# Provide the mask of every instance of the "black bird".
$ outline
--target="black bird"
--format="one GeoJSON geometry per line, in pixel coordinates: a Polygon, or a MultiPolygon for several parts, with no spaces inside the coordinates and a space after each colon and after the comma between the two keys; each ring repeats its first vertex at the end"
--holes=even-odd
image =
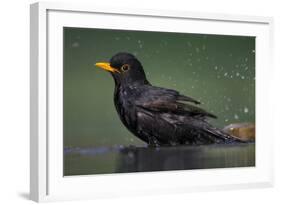
{"type": "Polygon", "coordinates": [[[232,136],[213,126],[207,122],[207,118],[216,118],[216,116],[193,104],[200,104],[200,102],[190,97],[182,95],[177,91],[160,87],[152,86],[147,79],[141,63],[135,56],[129,53],[122,52],[115,55],[111,58],[109,63],[104,62],[96,63],[95,65],[111,73],[115,82],[114,103],[119,116],[124,125],[136,136],[145,142],[150,146],[164,146],[188,144],[196,144],[229,143],[240,141],[239,139],[232,136]]]}

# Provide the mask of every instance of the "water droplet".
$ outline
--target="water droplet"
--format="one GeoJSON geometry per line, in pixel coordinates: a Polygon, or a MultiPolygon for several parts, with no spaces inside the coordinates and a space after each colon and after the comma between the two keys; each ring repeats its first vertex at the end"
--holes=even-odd
{"type": "Polygon", "coordinates": [[[74,48],[76,48],[80,46],[79,42],[73,42],[71,46],[74,48]]]}
{"type": "Polygon", "coordinates": [[[234,119],[238,120],[239,118],[239,117],[236,113],[234,116],[234,119]]]}
{"type": "Polygon", "coordinates": [[[224,72],[224,76],[227,76],[228,75],[227,71],[225,74],[224,72]]]}
{"type": "Polygon", "coordinates": [[[236,76],[239,76],[241,74],[238,72],[237,71],[236,76]]]}
{"type": "Polygon", "coordinates": [[[214,69],[217,70],[218,68],[218,66],[215,66],[214,69]]]}
{"type": "Polygon", "coordinates": [[[248,113],[249,111],[249,110],[246,106],[244,109],[244,113],[248,113]]]}
{"type": "Polygon", "coordinates": [[[140,40],[137,41],[139,45],[139,47],[141,50],[143,47],[142,41],[140,40]]]}
{"type": "Polygon", "coordinates": [[[243,76],[241,76],[241,79],[244,80],[246,78],[243,76]]]}

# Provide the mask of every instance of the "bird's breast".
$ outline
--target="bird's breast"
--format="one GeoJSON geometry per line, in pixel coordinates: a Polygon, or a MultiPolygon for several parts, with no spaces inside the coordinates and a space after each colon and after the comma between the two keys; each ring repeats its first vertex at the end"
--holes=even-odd
{"type": "Polygon", "coordinates": [[[119,88],[115,93],[114,100],[115,107],[120,118],[123,123],[127,128],[131,129],[136,126],[136,120],[135,105],[134,98],[130,90],[126,89],[119,88]]]}

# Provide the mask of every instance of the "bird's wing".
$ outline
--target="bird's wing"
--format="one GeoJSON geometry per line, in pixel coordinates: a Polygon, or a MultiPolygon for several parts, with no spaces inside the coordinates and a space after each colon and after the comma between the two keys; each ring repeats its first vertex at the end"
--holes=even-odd
{"type": "Polygon", "coordinates": [[[197,104],[202,104],[200,102],[190,97],[179,94],[178,93],[177,99],[180,101],[191,102],[197,104]]]}
{"type": "Polygon", "coordinates": [[[169,101],[156,100],[152,101],[145,102],[141,103],[138,103],[137,106],[141,107],[144,109],[151,110],[149,111],[164,112],[178,114],[193,116],[218,118],[216,116],[210,113],[209,113],[203,109],[195,106],[193,105],[183,103],[176,101],[169,101]]]}
{"type": "Polygon", "coordinates": [[[237,141],[239,142],[239,139],[229,135],[218,129],[212,126],[206,121],[204,120],[205,116],[210,114],[201,110],[196,112],[193,111],[180,111],[174,107],[174,105],[169,103],[161,104],[149,104],[137,108],[137,130],[146,136],[154,136],[159,142],[163,144],[180,143],[204,144],[215,143],[225,143],[237,141]],[[196,113],[196,116],[204,116],[202,117],[194,117],[195,113],[196,113]]]}
{"type": "Polygon", "coordinates": [[[175,90],[158,87],[154,86],[147,85],[142,88],[144,89],[143,94],[146,96],[152,96],[163,99],[164,100],[176,100],[186,102],[191,102],[195,104],[200,104],[200,102],[199,101],[192,98],[191,97],[180,94],[179,92],[175,90]]]}
{"type": "Polygon", "coordinates": [[[199,102],[189,97],[181,95],[176,91],[162,88],[154,87],[151,86],[150,89],[146,89],[146,91],[142,92],[142,96],[135,102],[137,106],[150,111],[159,112],[179,114],[184,115],[204,117],[209,117],[216,118],[216,116],[210,113],[209,113],[203,109],[193,105],[183,102],[190,102],[197,103],[198,105],[199,102]]]}

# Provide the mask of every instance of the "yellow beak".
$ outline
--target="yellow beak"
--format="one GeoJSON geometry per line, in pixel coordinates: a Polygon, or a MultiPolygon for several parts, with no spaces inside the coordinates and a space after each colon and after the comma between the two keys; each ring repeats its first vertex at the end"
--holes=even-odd
{"type": "Polygon", "coordinates": [[[111,67],[110,64],[111,63],[103,62],[99,62],[94,65],[96,66],[110,72],[114,72],[112,73],[116,72],[120,73],[120,71],[115,68],[111,67]]]}

